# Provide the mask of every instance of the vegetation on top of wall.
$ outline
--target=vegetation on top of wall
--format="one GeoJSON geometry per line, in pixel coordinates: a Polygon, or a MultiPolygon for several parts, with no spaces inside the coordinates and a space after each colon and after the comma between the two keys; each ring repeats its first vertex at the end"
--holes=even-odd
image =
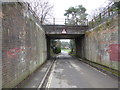
{"type": "MultiPolygon", "coordinates": [[[[104,22],[107,18],[108,19],[113,16],[119,13],[120,11],[120,2],[116,2],[116,3],[111,2],[110,4],[109,2],[109,5],[105,7],[102,11],[98,11],[101,12],[96,14],[98,15],[94,15],[92,20],[90,21],[89,22],[90,29],[91,28],[93,28],[104,22]]],[[[102,9],[101,7],[100,9],[102,9]]]]}
{"type": "Polygon", "coordinates": [[[108,28],[114,25],[117,19],[113,19],[114,17],[110,19],[109,19],[103,23],[102,23],[94,28],[95,29],[91,29],[85,33],[87,34],[85,35],[88,35],[94,32],[103,31],[101,30],[106,30],[106,27],[108,27],[108,28]]]}
{"type": "Polygon", "coordinates": [[[106,26],[109,27],[111,23],[111,21],[109,19],[106,23],[106,26]]]}

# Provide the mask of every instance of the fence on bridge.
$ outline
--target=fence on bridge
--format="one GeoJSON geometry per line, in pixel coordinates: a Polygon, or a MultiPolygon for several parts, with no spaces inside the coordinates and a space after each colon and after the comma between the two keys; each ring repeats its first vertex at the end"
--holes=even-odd
{"type": "Polygon", "coordinates": [[[71,21],[65,18],[46,18],[45,22],[42,24],[49,25],[62,25],[75,26],[88,26],[88,20],[87,19],[82,21],[84,23],[78,24],[80,25],[74,24],[69,24],[69,21],[71,21]]]}
{"type": "Polygon", "coordinates": [[[92,28],[99,25],[100,24],[105,21],[107,20],[105,19],[107,19],[119,13],[120,13],[120,8],[119,7],[120,1],[118,2],[110,2],[108,6],[105,7],[101,13],[99,13],[99,15],[94,17],[90,22],[89,20],[89,27],[92,28]]]}

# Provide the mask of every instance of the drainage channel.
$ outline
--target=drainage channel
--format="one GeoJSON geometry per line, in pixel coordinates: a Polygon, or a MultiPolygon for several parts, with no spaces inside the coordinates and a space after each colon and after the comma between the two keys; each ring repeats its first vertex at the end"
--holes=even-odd
{"type": "Polygon", "coordinates": [[[46,88],[46,85],[51,71],[54,64],[56,60],[56,56],[53,61],[52,61],[45,74],[40,84],[39,85],[37,90],[40,90],[40,88],[46,88]]]}

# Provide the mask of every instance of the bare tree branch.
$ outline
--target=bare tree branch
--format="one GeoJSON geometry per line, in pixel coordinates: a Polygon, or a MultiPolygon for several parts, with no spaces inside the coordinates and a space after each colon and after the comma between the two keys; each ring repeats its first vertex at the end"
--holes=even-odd
{"type": "Polygon", "coordinates": [[[29,2],[33,10],[33,12],[34,10],[36,14],[39,18],[42,25],[43,24],[45,23],[45,19],[50,16],[52,15],[52,13],[53,5],[52,5],[46,0],[35,0],[34,2],[30,1],[32,2],[29,2]]]}

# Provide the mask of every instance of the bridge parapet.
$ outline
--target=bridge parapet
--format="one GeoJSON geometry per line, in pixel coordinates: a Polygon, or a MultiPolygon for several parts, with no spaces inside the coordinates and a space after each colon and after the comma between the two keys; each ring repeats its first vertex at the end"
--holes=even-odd
{"type": "Polygon", "coordinates": [[[81,26],[77,25],[73,26],[63,25],[42,25],[42,26],[44,29],[47,35],[48,34],[84,34],[85,32],[88,28],[88,26],[81,26]]]}

